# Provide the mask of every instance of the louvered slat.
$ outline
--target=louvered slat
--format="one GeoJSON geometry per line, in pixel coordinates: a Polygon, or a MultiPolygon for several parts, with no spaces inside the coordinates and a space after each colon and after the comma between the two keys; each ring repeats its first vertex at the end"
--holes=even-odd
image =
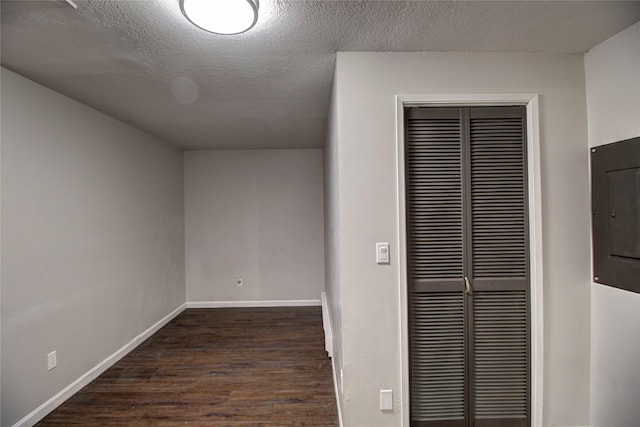
{"type": "Polygon", "coordinates": [[[463,227],[462,200],[460,118],[433,117],[435,118],[409,118],[407,122],[407,160],[409,251],[409,268],[410,280],[435,280],[447,278],[461,278],[463,274],[463,254],[462,231],[463,227]]]}
{"type": "Polygon", "coordinates": [[[528,315],[526,291],[487,291],[485,292],[476,292],[473,297],[473,326],[474,332],[473,387],[472,391],[474,418],[478,420],[487,420],[486,425],[495,425],[495,420],[511,420],[509,425],[521,425],[517,422],[525,423],[528,415],[528,315]]]}
{"type": "Polygon", "coordinates": [[[494,118],[472,118],[470,120],[472,227],[472,267],[474,279],[483,278],[525,278],[527,274],[525,166],[522,117],[494,118]]]}
{"type": "Polygon", "coordinates": [[[426,426],[431,422],[459,420],[463,424],[465,415],[465,350],[464,301],[462,292],[434,292],[432,293],[415,293],[411,296],[410,311],[411,397],[412,423],[426,426]]]}

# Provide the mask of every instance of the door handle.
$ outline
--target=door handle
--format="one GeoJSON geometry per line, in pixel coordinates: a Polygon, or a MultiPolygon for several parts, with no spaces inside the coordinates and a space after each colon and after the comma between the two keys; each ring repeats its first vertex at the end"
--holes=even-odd
{"type": "Polygon", "coordinates": [[[465,292],[468,296],[471,292],[471,284],[468,278],[465,275],[464,279],[465,283],[465,292]]]}

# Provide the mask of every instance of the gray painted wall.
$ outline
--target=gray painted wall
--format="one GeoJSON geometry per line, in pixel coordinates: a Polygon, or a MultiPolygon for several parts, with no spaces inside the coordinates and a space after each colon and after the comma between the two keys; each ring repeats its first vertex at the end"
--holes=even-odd
{"type": "MultiPolygon", "coordinates": [[[[591,292],[591,427],[633,427],[638,425],[640,418],[640,295],[630,292],[593,283],[591,292]]],[[[585,63],[589,145],[591,147],[640,136],[640,22],[595,47],[585,55],[585,63]]]]}
{"type": "Polygon", "coordinates": [[[337,389],[341,393],[340,370],[342,366],[342,305],[341,271],[340,242],[340,190],[338,147],[338,127],[339,113],[337,107],[337,79],[334,78],[328,125],[327,139],[324,150],[324,191],[325,211],[324,215],[325,227],[325,287],[332,330],[332,344],[333,352],[332,357],[336,375],[337,389]]]}
{"type": "Polygon", "coordinates": [[[399,397],[401,376],[398,260],[393,258],[390,267],[375,264],[375,242],[390,241],[392,254],[398,250],[398,214],[395,95],[540,93],[540,120],[544,271],[544,426],[568,426],[587,425],[589,421],[590,286],[588,158],[585,89],[583,56],[579,54],[419,53],[338,53],[335,100],[337,113],[332,125],[337,127],[337,157],[328,159],[338,170],[334,172],[339,190],[338,206],[330,206],[328,211],[338,212],[340,226],[338,230],[339,254],[329,254],[341,266],[338,287],[342,297],[341,350],[344,375],[344,394],[341,400],[346,426],[400,426],[399,397]],[[382,413],[379,409],[379,391],[383,388],[393,388],[395,400],[395,411],[382,413]]]}
{"type": "Polygon", "coordinates": [[[188,302],[219,301],[293,300],[319,300],[324,287],[324,254],[322,150],[318,149],[285,150],[185,151],[186,285],[188,302]],[[236,286],[236,277],[243,277],[243,287],[236,286]]]}
{"type": "Polygon", "coordinates": [[[2,203],[2,273],[2,331],[2,426],[12,425],[184,302],[183,165],[181,151],[126,125],[2,68],[2,157],[1,161],[2,203]],[[57,350],[58,367],[47,372],[47,353],[57,350]]]}

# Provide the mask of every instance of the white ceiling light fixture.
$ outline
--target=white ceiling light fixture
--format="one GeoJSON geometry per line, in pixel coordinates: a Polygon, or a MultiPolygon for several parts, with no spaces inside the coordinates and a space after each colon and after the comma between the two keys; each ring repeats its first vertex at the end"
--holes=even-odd
{"type": "Polygon", "coordinates": [[[228,35],[238,34],[246,32],[256,24],[258,17],[258,9],[259,5],[258,0],[180,0],[180,4],[182,12],[188,20],[196,26],[206,31],[217,34],[228,35]]]}

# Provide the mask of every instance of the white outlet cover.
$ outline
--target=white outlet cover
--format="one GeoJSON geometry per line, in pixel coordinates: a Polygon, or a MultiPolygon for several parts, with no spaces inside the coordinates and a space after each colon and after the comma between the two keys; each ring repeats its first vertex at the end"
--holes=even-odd
{"type": "Polygon", "coordinates": [[[380,410],[383,411],[388,411],[393,410],[393,391],[391,390],[380,390],[380,410]]]}
{"type": "Polygon", "coordinates": [[[47,362],[48,370],[50,370],[56,367],[57,365],[57,355],[55,350],[47,355],[47,362]]]}

